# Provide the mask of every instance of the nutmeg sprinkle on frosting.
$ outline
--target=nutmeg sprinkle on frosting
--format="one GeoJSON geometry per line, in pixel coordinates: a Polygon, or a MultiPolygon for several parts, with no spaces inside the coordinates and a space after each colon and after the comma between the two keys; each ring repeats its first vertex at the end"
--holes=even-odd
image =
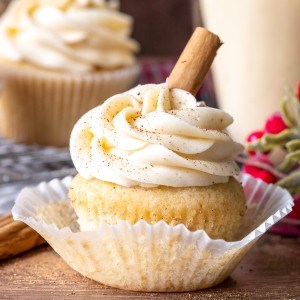
{"type": "Polygon", "coordinates": [[[229,177],[239,173],[239,168],[232,158],[244,148],[239,144],[234,142],[224,130],[233,122],[232,117],[221,110],[197,104],[195,97],[186,91],[178,89],[169,89],[167,83],[157,84],[140,85],[122,94],[115,95],[107,100],[100,106],[93,109],[86,114],[77,122],[71,134],[70,147],[72,159],[80,175],[87,179],[96,178],[128,187],[137,185],[145,187],[151,187],[161,185],[176,187],[191,186],[205,186],[217,183],[227,182],[229,177]]]}

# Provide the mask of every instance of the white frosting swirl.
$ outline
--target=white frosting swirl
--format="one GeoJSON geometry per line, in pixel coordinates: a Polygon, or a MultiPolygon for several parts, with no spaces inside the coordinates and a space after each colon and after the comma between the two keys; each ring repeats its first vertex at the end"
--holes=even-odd
{"type": "Polygon", "coordinates": [[[138,44],[129,38],[132,26],[132,18],[118,11],[117,1],[91,0],[14,0],[1,18],[0,25],[0,56],[5,59],[16,62],[27,62],[48,69],[82,72],[89,71],[100,68],[108,69],[131,65],[134,61],[134,54],[138,49],[138,44]]]}
{"type": "Polygon", "coordinates": [[[217,183],[227,182],[230,176],[239,174],[239,169],[232,157],[242,151],[243,147],[233,141],[223,130],[233,122],[232,117],[221,110],[197,105],[196,99],[188,92],[178,89],[169,90],[167,83],[156,85],[152,84],[139,86],[127,92],[111,97],[100,106],[95,108],[84,115],[76,124],[71,134],[70,145],[71,156],[78,172],[86,179],[95,178],[125,186],[131,186],[138,185],[148,187],[162,185],[175,187],[192,186],[205,186],[217,183]]]}

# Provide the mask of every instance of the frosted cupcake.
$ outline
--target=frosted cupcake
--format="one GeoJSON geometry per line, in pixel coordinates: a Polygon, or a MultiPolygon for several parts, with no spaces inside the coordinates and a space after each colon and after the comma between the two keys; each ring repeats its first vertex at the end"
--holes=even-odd
{"type": "Polygon", "coordinates": [[[244,148],[233,141],[223,130],[234,121],[228,114],[220,110],[204,106],[198,106],[195,97],[182,89],[169,89],[167,83],[163,84],[139,86],[127,92],[112,97],[82,117],[75,126],[71,135],[70,148],[74,164],[79,173],[72,182],[69,195],[77,215],[82,230],[96,230],[102,222],[117,224],[121,219],[133,224],[143,219],[152,225],[162,220],[172,226],[182,224],[192,231],[203,229],[212,238],[232,240],[240,225],[240,221],[246,209],[245,198],[242,187],[232,176],[239,174],[239,169],[232,157],[244,148]]]}
{"type": "Polygon", "coordinates": [[[49,1],[35,0],[21,0],[12,2],[0,20],[0,72],[4,80],[4,90],[1,95],[0,106],[0,126],[2,134],[19,142],[36,143],[47,145],[67,146],[72,127],[81,115],[90,109],[100,104],[110,96],[128,89],[135,81],[139,71],[134,55],[138,48],[138,44],[133,40],[129,38],[132,26],[132,17],[119,12],[115,1],[53,0],[49,1]]]}
{"type": "Polygon", "coordinates": [[[40,233],[60,256],[74,269],[87,277],[113,287],[131,290],[153,292],[170,292],[191,291],[211,287],[220,283],[230,274],[250,248],[267,229],[292,210],[293,200],[287,192],[280,188],[257,181],[249,176],[232,177],[240,172],[233,159],[234,155],[243,149],[240,145],[232,141],[225,131],[233,119],[222,111],[197,104],[193,95],[186,91],[196,92],[220,44],[218,37],[199,27],[193,35],[171,74],[168,83],[157,85],[144,85],[112,97],[83,116],[73,128],[70,142],[72,159],[79,173],[74,179],[54,180],[48,183],[41,183],[38,187],[24,189],[20,194],[12,211],[15,219],[23,221],[40,233]]]}

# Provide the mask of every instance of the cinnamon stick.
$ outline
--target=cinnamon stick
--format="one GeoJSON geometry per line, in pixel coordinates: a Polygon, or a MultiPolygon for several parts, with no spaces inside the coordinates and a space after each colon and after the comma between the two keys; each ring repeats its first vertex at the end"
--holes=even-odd
{"type": "Polygon", "coordinates": [[[46,242],[39,234],[29,227],[24,223],[19,221],[14,221],[12,215],[10,214],[6,216],[1,218],[0,219],[0,260],[11,257],[24,252],[33,248],[39,245],[45,244],[46,242]]]}
{"type": "Polygon", "coordinates": [[[179,88],[188,91],[194,95],[197,93],[217,53],[217,51],[222,44],[218,36],[203,28],[197,27],[180,56],[169,77],[169,88],[179,88]]]}

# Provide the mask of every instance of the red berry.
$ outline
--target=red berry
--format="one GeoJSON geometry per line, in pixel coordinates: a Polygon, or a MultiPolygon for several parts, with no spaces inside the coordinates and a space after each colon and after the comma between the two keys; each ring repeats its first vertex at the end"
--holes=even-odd
{"type": "MultiPolygon", "coordinates": [[[[255,178],[258,178],[268,183],[274,183],[278,180],[277,179],[273,174],[268,171],[258,167],[249,165],[244,165],[242,169],[243,172],[251,175],[255,178]]],[[[268,156],[261,156],[260,159],[263,162],[269,165],[273,165],[272,164],[267,157],[268,156]]],[[[254,161],[256,160],[254,156],[249,159],[254,161]]]]}
{"type": "Polygon", "coordinates": [[[255,131],[250,134],[247,138],[247,142],[252,142],[256,140],[261,138],[264,134],[264,131],[260,131],[262,130],[258,131],[255,131]]]}
{"type": "Polygon", "coordinates": [[[265,124],[265,128],[266,132],[274,134],[280,133],[282,131],[287,128],[286,124],[285,124],[281,115],[279,112],[276,112],[270,116],[267,120],[265,124]]]}
{"type": "Polygon", "coordinates": [[[248,174],[252,175],[254,178],[254,176],[257,172],[259,170],[257,170],[258,168],[256,167],[245,164],[244,164],[242,168],[242,172],[248,174]]]}
{"type": "MultiPolygon", "coordinates": [[[[246,140],[248,141],[246,142],[253,142],[259,139],[264,135],[264,131],[255,131],[253,132],[249,135],[248,136],[246,140]]],[[[253,150],[247,150],[250,155],[255,155],[256,152],[253,150]]]]}
{"type": "Polygon", "coordinates": [[[297,95],[299,100],[300,100],[300,80],[298,83],[298,91],[297,95]]]}
{"type": "Polygon", "coordinates": [[[260,172],[259,172],[256,178],[258,178],[268,183],[275,183],[277,180],[277,178],[271,173],[265,170],[264,170],[260,172]]]}
{"type": "Polygon", "coordinates": [[[260,179],[268,183],[275,183],[277,180],[277,178],[271,173],[265,170],[252,166],[244,166],[243,168],[243,172],[251,175],[255,178],[260,179]]]}
{"type": "Polygon", "coordinates": [[[296,219],[300,220],[300,195],[299,195],[294,198],[294,206],[292,211],[289,215],[288,213],[288,218],[295,219],[296,219]]]}

